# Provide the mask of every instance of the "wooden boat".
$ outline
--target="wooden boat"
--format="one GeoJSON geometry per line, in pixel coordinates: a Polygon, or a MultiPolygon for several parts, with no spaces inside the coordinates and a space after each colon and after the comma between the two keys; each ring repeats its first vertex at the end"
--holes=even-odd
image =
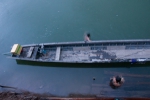
{"type": "Polygon", "coordinates": [[[35,61],[38,62],[48,62],[67,63],[111,63],[124,62],[137,63],[141,63],[145,62],[150,61],[150,39],[139,39],[137,40],[109,40],[95,41],[87,42],[83,41],[75,42],[67,42],[51,43],[31,44],[27,45],[23,45],[15,44],[12,48],[11,52],[11,56],[8,58],[13,58],[17,60],[35,61]]]}

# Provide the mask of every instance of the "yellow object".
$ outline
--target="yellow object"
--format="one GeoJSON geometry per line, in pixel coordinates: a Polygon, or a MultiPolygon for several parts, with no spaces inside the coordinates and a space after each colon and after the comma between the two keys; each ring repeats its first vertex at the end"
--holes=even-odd
{"type": "Polygon", "coordinates": [[[22,48],[21,45],[17,53],[19,56],[22,50],[22,48]]]}
{"type": "Polygon", "coordinates": [[[14,54],[20,55],[22,49],[21,45],[17,44],[14,44],[11,50],[11,53],[14,54]]]}

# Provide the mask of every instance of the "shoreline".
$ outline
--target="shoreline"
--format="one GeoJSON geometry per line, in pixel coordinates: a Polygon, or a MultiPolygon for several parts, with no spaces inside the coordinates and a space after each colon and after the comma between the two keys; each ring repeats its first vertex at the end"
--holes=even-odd
{"type": "Polygon", "coordinates": [[[97,95],[85,94],[81,94],[71,93],[67,96],[59,96],[48,93],[36,93],[25,90],[15,88],[15,87],[6,86],[0,85],[1,88],[0,93],[0,100],[150,100],[150,98],[133,96],[134,97],[117,97],[113,96],[115,97],[110,96],[109,98],[109,96],[101,95],[97,95]]]}
{"type": "Polygon", "coordinates": [[[117,98],[111,97],[95,97],[91,96],[91,97],[87,95],[81,95],[83,94],[79,95],[80,94],[76,95],[73,95],[73,94],[67,97],[58,97],[51,95],[43,94],[39,94],[28,92],[19,93],[7,91],[8,92],[0,92],[0,100],[150,100],[150,98],[130,98],[124,97],[126,98],[122,97],[117,98]]]}

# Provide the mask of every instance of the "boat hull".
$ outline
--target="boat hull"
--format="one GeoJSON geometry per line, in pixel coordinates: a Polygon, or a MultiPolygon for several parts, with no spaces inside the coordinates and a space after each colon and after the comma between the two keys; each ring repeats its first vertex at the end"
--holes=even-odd
{"type": "Polygon", "coordinates": [[[39,62],[45,62],[64,63],[120,63],[124,62],[137,63],[142,63],[150,61],[150,40],[148,39],[144,39],[142,40],[112,40],[96,41],[86,42],[82,41],[76,42],[68,42],[50,43],[32,44],[26,45],[22,45],[22,50],[20,55],[13,55],[10,57],[8,58],[12,58],[18,60],[30,61],[39,62]]]}

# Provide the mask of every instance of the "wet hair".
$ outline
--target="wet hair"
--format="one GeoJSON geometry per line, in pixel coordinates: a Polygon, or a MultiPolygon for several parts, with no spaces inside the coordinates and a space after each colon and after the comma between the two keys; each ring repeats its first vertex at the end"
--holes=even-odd
{"type": "Polygon", "coordinates": [[[116,76],[116,82],[119,83],[121,82],[121,77],[120,76],[116,76]]]}
{"type": "Polygon", "coordinates": [[[90,37],[90,33],[87,33],[87,37],[90,37]]]}

